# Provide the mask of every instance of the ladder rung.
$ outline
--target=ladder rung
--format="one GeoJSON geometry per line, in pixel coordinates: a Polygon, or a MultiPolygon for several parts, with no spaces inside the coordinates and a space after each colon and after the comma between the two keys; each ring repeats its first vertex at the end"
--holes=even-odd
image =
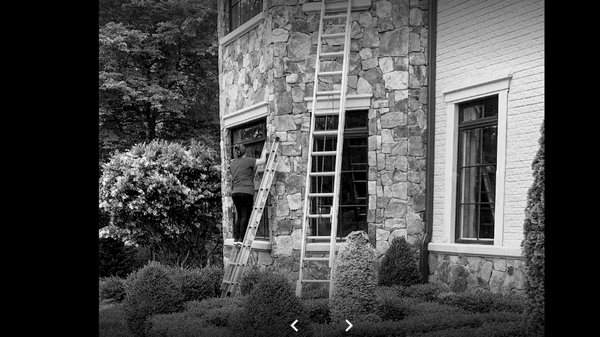
{"type": "Polygon", "coordinates": [[[305,238],[310,239],[315,239],[330,240],[331,238],[331,236],[308,236],[305,238]]]}
{"type": "Polygon", "coordinates": [[[312,257],[306,258],[305,256],[304,260],[307,261],[329,261],[329,257],[312,257]]]}
{"type": "Polygon", "coordinates": [[[330,156],[337,155],[337,151],[317,151],[315,152],[311,152],[311,155],[316,156],[330,156]]]}
{"type": "Polygon", "coordinates": [[[337,95],[341,94],[341,90],[332,90],[330,91],[317,91],[317,93],[315,93],[319,96],[326,95],[337,95]]]}
{"type": "Polygon", "coordinates": [[[324,71],[317,74],[320,76],[329,76],[342,75],[342,71],[324,71]]]}
{"type": "Polygon", "coordinates": [[[328,171],[326,172],[311,172],[309,173],[311,177],[324,176],[335,176],[335,171],[328,171]]]}
{"type": "Polygon", "coordinates": [[[337,136],[338,132],[338,130],[321,130],[317,131],[313,131],[313,136],[337,136]]]}
{"type": "Polygon", "coordinates": [[[332,215],[328,213],[326,214],[309,214],[308,217],[311,218],[330,218],[331,216],[332,215]]]}
{"type": "Polygon", "coordinates": [[[338,33],[322,34],[322,38],[338,38],[345,37],[345,32],[341,32],[343,33],[338,33]]]}
{"type": "Polygon", "coordinates": [[[314,115],[317,116],[324,116],[335,115],[339,115],[339,110],[320,110],[318,111],[314,111],[314,115]]]}
{"type": "Polygon", "coordinates": [[[314,282],[312,283],[317,282],[330,282],[330,280],[301,280],[301,282],[314,282]]]}
{"type": "Polygon", "coordinates": [[[324,14],[323,19],[327,19],[344,18],[348,16],[344,13],[344,14],[327,15],[325,15],[324,14]]]}
{"type": "Polygon", "coordinates": [[[334,195],[334,193],[308,193],[308,196],[311,197],[333,197],[334,195]]]}
{"type": "Polygon", "coordinates": [[[344,52],[342,51],[339,51],[335,52],[324,52],[320,54],[320,57],[331,57],[344,56],[344,52]]]}

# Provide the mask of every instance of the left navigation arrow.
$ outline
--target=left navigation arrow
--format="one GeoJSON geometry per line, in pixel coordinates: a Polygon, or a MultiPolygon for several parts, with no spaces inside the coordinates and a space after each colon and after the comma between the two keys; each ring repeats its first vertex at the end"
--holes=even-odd
{"type": "Polygon", "coordinates": [[[298,321],[297,318],[291,325],[291,326],[297,333],[298,329],[294,326],[298,321]]]}

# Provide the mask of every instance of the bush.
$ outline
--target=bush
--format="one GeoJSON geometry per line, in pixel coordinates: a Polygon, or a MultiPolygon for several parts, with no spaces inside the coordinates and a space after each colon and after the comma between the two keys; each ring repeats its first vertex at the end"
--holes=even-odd
{"type": "Polygon", "coordinates": [[[422,301],[433,301],[437,300],[441,290],[438,285],[434,284],[426,283],[424,284],[417,284],[406,287],[401,286],[398,288],[400,296],[416,298],[422,301]]]}
{"type": "Polygon", "coordinates": [[[330,309],[330,304],[329,299],[323,298],[317,299],[303,299],[302,302],[304,307],[311,322],[317,324],[326,324],[331,322],[330,309]]]}
{"type": "Polygon", "coordinates": [[[411,336],[418,337],[479,337],[483,336],[506,337],[526,337],[525,326],[523,322],[519,321],[511,321],[509,322],[501,322],[485,323],[477,327],[463,327],[432,331],[423,333],[417,333],[411,336]]]}
{"type": "Polygon", "coordinates": [[[129,329],[136,336],[145,336],[144,327],[147,318],[153,315],[167,313],[177,312],[183,309],[183,298],[181,294],[180,289],[172,278],[169,268],[157,262],[151,262],[139,270],[130,274],[125,282],[125,289],[126,295],[124,303],[124,309],[126,316],[129,329]]]}
{"type": "Polygon", "coordinates": [[[105,300],[112,300],[118,302],[122,302],[125,298],[124,279],[118,277],[109,277],[100,279],[99,284],[99,289],[100,299],[105,300]]]}
{"type": "Polygon", "coordinates": [[[333,287],[331,315],[332,320],[344,322],[344,320],[356,321],[371,320],[378,321],[377,317],[373,315],[376,305],[375,290],[377,282],[376,273],[374,266],[375,256],[373,249],[368,241],[367,233],[360,231],[349,233],[347,240],[341,246],[338,252],[335,263],[335,271],[333,281],[333,287]]]}
{"type": "Polygon", "coordinates": [[[176,283],[181,290],[184,302],[193,301],[200,301],[207,298],[220,296],[220,286],[223,276],[223,269],[219,267],[206,267],[204,268],[194,268],[190,269],[186,268],[172,268],[171,272],[176,283]]]}
{"type": "Polygon", "coordinates": [[[282,275],[266,272],[259,277],[259,281],[253,288],[243,302],[243,313],[238,320],[234,320],[232,327],[232,331],[237,336],[243,336],[247,337],[258,336],[311,336],[312,332],[309,318],[299,298],[296,297],[290,285],[282,275]],[[295,331],[289,326],[297,319],[296,327],[299,331],[295,331]]]}
{"type": "Polygon", "coordinates": [[[533,335],[543,335],[545,327],[545,131],[543,122],[541,128],[541,136],[539,140],[539,149],[532,163],[533,175],[534,178],[532,186],[528,189],[527,204],[525,209],[524,238],[521,245],[525,262],[527,269],[526,275],[527,281],[525,289],[528,300],[525,313],[528,332],[533,335]]]}
{"type": "Polygon", "coordinates": [[[515,295],[505,295],[486,292],[480,292],[476,293],[450,293],[448,296],[438,299],[439,303],[458,307],[471,312],[484,313],[496,311],[503,311],[517,313],[522,313],[525,305],[525,300],[523,297],[515,295]]]}
{"type": "Polygon", "coordinates": [[[240,281],[239,288],[240,286],[240,291],[242,295],[248,295],[250,292],[259,281],[261,276],[265,274],[258,269],[252,269],[247,271],[246,271],[240,281]]]}
{"type": "Polygon", "coordinates": [[[105,309],[100,310],[98,318],[99,332],[99,337],[129,337],[133,336],[128,330],[124,312],[122,304],[117,304],[109,307],[105,309]]]}
{"type": "Polygon", "coordinates": [[[420,283],[421,278],[416,259],[410,246],[403,236],[400,236],[393,239],[389,248],[383,257],[380,268],[379,275],[378,285],[384,286],[399,285],[407,287],[420,283]]]}

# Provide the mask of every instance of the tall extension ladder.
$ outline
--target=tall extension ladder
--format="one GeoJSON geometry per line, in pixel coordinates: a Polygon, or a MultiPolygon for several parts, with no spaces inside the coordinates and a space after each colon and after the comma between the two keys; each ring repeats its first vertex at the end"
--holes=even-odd
{"type": "Polygon", "coordinates": [[[221,285],[221,297],[233,297],[237,296],[239,288],[239,279],[243,274],[247,266],[251,250],[251,246],[256,234],[264,209],[265,205],[275,173],[277,152],[280,142],[279,137],[276,137],[271,147],[257,196],[256,196],[246,232],[241,247],[234,246],[231,253],[230,261],[225,271],[223,281],[221,285]]]}
{"type": "Polygon", "coordinates": [[[337,229],[338,209],[339,203],[343,141],[343,130],[345,123],[345,106],[348,75],[350,42],[351,0],[346,1],[347,6],[344,13],[327,6],[332,1],[323,0],[320,15],[313,95],[309,142],[309,150],[304,198],[301,249],[299,275],[296,288],[296,295],[301,297],[303,284],[314,282],[329,284],[329,298],[333,292],[333,282],[337,229]],[[312,276],[304,270],[308,262],[328,261],[329,272],[328,277],[324,279],[320,276],[312,276]],[[324,79],[341,76],[340,90],[319,91],[319,79],[324,79]],[[345,32],[324,33],[324,22],[345,18],[345,32]],[[320,71],[320,63],[325,60],[333,60],[342,58],[342,70],[328,71],[320,71]],[[318,103],[318,99],[324,97],[333,102],[335,95],[339,95],[339,104],[337,109],[323,109],[318,103]],[[331,47],[336,43],[327,44],[328,50],[322,52],[323,43],[335,38],[337,42],[343,37],[343,50],[337,50],[331,47]],[[318,226],[323,225],[323,220],[329,220],[330,231],[324,235],[318,226]],[[311,249],[323,245],[328,242],[328,253],[323,249],[311,249]],[[328,255],[327,257],[319,256],[314,258],[313,254],[328,255]],[[337,141],[335,151],[333,147],[333,141],[337,141]],[[321,125],[325,125],[322,130],[317,130],[321,125]],[[328,127],[330,123],[334,125],[331,129],[328,127]],[[336,14],[325,15],[329,12],[336,14]]]}

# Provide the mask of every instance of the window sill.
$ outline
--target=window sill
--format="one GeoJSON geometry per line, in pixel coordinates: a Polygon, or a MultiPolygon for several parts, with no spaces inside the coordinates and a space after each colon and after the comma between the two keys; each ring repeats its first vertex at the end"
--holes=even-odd
{"type": "MultiPolygon", "coordinates": [[[[251,245],[251,249],[259,251],[271,251],[271,245],[270,241],[263,240],[259,239],[255,239],[251,245]]],[[[231,246],[232,248],[234,240],[231,238],[224,240],[224,246],[231,246]]]]}
{"type": "Polygon", "coordinates": [[[264,12],[262,12],[257,15],[234,30],[220,39],[219,43],[223,47],[227,45],[253,28],[254,28],[264,21],[264,12]]]}
{"type": "Polygon", "coordinates": [[[485,245],[450,243],[429,243],[428,248],[429,252],[445,253],[465,255],[480,256],[506,257],[513,258],[522,258],[521,247],[509,247],[485,245]]]}
{"type": "MultiPolygon", "coordinates": [[[[352,11],[356,11],[367,10],[371,7],[371,0],[354,0],[352,4],[352,11]]],[[[311,3],[306,3],[302,5],[303,11],[308,14],[311,13],[320,13],[321,9],[321,2],[313,2],[311,3]]],[[[332,3],[327,7],[327,12],[332,11],[339,11],[347,9],[347,2],[343,1],[342,2],[332,3]]]]}

